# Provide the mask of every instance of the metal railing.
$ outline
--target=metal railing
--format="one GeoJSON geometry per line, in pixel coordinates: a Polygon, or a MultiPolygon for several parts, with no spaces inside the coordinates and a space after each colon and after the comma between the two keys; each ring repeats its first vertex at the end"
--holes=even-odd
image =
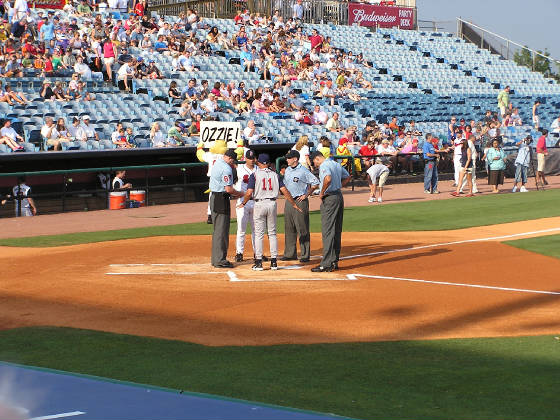
{"type": "MultiPolygon", "coordinates": [[[[200,17],[213,18],[233,18],[238,10],[248,9],[252,13],[258,13],[268,16],[272,15],[275,10],[279,10],[280,15],[286,18],[293,16],[293,1],[269,0],[249,0],[245,1],[227,0],[151,0],[149,10],[154,11],[161,15],[178,15],[188,9],[196,10],[200,17]]],[[[309,23],[324,23],[347,24],[348,20],[348,2],[336,0],[303,0],[303,21],[309,23]]]]}
{"type": "Polygon", "coordinates": [[[503,57],[509,60],[518,49],[527,49],[531,54],[534,62],[537,55],[559,65],[560,61],[553,58],[542,53],[529,48],[500,35],[458,17],[457,20],[457,36],[475,44],[484,49],[488,49],[499,54],[503,57]],[[464,34],[465,27],[471,29],[475,34],[479,36],[478,40],[470,39],[464,34]],[[479,33],[473,29],[475,29],[481,32],[479,33]]]}

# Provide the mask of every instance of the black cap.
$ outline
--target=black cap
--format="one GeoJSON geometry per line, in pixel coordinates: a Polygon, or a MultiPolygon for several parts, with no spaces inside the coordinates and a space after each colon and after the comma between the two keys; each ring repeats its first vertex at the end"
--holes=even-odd
{"type": "Polygon", "coordinates": [[[237,155],[233,150],[229,149],[224,154],[224,156],[227,156],[235,160],[237,160],[237,155]]]}
{"type": "Polygon", "coordinates": [[[293,149],[289,151],[285,156],[286,159],[293,158],[300,158],[300,154],[297,150],[293,149]]]}
{"type": "Polygon", "coordinates": [[[247,152],[245,154],[245,158],[248,159],[256,159],[256,156],[253,150],[247,150],[247,152]]]}
{"type": "Polygon", "coordinates": [[[265,164],[270,163],[270,158],[268,154],[264,153],[263,153],[258,156],[258,162],[262,164],[265,164]]]}

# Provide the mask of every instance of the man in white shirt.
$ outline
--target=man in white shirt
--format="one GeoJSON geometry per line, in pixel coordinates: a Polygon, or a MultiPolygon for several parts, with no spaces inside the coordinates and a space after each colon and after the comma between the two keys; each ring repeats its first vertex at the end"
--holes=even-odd
{"type": "Polygon", "coordinates": [[[87,80],[91,80],[92,74],[91,70],[88,65],[83,62],[83,57],[79,54],[76,59],[77,61],[75,65],[74,66],[74,71],[79,74],[80,74],[82,79],[87,80]]]}
{"type": "Polygon", "coordinates": [[[244,137],[248,140],[249,144],[252,144],[259,141],[259,140],[262,136],[263,135],[257,132],[254,120],[249,120],[246,128],[245,128],[243,132],[244,137]]]}
{"type": "Polygon", "coordinates": [[[83,141],[94,140],[99,140],[99,136],[97,132],[95,130],[90,124],[90,119],[89,115],[86,115],[82,117],[82,124],[80,125],[81,131],[77,132],[81,135],[80,136],[79,140],[83,141]]]}
{"type": "Polygon", "coordinates": [[[216,98],[214,94],[210,93],[206,99],[200,104],[200,108],[207,114],[213,116],[218,108],[216,98]]]}
{"type": "Polygon", "coordinates": [[[302,20],[303,18],[303,14],[304,10],[303,9],[302,0],[297,0],[297,2],[292,6],[293,14],[293,19],[297,19],[302,20]]]}
{"type": "Polygon", "coordinates": [[[0,136],[4,137],[4,136],[9,138],[16,143],[19,139],[19,141],[24,142],[24,138],[18,134],[17,133],[11,126],[11,120],[7,119],[8,120],[5,120],[3,128],[0,131],[0,136]]]}
{"type": "Polygon", "coordinates": [[[188,51],[184,51],[184,52],[178,59],[178,70],[181,71],[187,71],[192,72],[196,70],[193,63],[191,56],[191,53],[188,51]]]}
{"type": "Polygon", "coordinates": [[[134,78],[134,67],[135,63],[134,60],[130,62],[125,62],[119,69],[117,73],[118,83],[120,89],[123,90],[130,91],[129,80],[130,79],[134,78]]]}
{"type": "Polygon", "coordinates": [[[41,136],[47,140],[47,146],[53,146],[54,150],[59,150],[61,149],[59,137],[59,134],[57,130],[52,117],[45,117],[45,125],[41,129],[41,136]]]}
{"type": "Polygon", "coordinates": [[[314,111],[311,118],[312,122],[312,124],[317,125],[323,125],[327,123],[328,117],[327,113],[321,110],[319,105],[315,105],[314,110],[314,111]]]}

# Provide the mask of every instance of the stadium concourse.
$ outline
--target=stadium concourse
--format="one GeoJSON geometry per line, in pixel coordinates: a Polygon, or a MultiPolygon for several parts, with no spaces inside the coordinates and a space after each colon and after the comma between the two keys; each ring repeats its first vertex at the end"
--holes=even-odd
{"type": "MultiPolygon", "coordinates": [[[[5,36],[0,66],[6,85],[0,103],[0,115],[11,121],[15,131],[5,127],[2,134],[17,142],[0,144],[0,153],[58,149],[83,150],[140,147],[169,147],[196,145],[200,117],[240,122],[244,128],[254,119],[256,130],[245,133],[248,143],[293,143],[303,134],[316,144],[322,135],[330,139],[333,152],[342,134],[338,131],[357,126],[358,134],[371,119],[377,122],[380,133],[399,150],[407,146],[397,134],[409,131],[423,143],[423,135],[429,132],[447,142],[449,117],[456,115],[472,125],[477,144],[482,144],[498,135],[506,146],[530,134],[537,138],[532,122],[532,104],[540,99],[540,127],[556,126],[560,107],[560,87],[556,82],[447,33],[381,29],[372,33],[366,27],[305,24],[288,17],[241,14],[235,20],[199,18],[194,10],[176,17],[145,14],[142,8],[131,14],[73,6],[70,2],[62,10],[32,11],[4,25],[5,36]],[[519,108],[518,118],[502,119],[494,117],[484,120],[486,110],[497,111],[497,94],[509,84],[513,107],[519,108]],[[340,118],[332,122],[335,112],[340,118]]],[[[350,152],[357,153],[366,136],[350,138],[350,152]]],[[[558,139],[549,137],[549,147],[558,139]]]]}

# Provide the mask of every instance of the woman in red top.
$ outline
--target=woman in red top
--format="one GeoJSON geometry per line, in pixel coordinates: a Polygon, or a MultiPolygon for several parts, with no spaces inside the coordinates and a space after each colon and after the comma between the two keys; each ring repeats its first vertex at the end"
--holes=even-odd
{"type": "Polygon", "coordinates": [[[145,1],[141,1],[137,3],[134,8],[134,12],[140,17],[144,16],[145,10],[145,1]]]}
{"type": "Polygon", "coordinates": [[[359,151],[359,155],[362,156],[362,169],[365,171],[371,167],[374,162],[373,158],[377,153],[376,147],[376,143],[374,140],[374,135],[368,136],[367,144],[361,147],[359,151]]]}
{"type": "Polygon", "coordinates": [[[112,80],[112,66],[115,60],[116,55],[117,55],[115,46],[112,42],[110,38],[106,38],[103,44],[103,52],[104,62],[106,69],[109,82],[112,80]]]}
{"type": "Polygon", "coordinates": [[[545,161],[548,154],[546,143],[546,138],[548,134],[548,129],[542,129],[542,135],[537,141],[536,147],[537,157],[537,170],[536,179],[537,185],[541,182],[540,186],[549,185],[545,178],[545,161]]]}

